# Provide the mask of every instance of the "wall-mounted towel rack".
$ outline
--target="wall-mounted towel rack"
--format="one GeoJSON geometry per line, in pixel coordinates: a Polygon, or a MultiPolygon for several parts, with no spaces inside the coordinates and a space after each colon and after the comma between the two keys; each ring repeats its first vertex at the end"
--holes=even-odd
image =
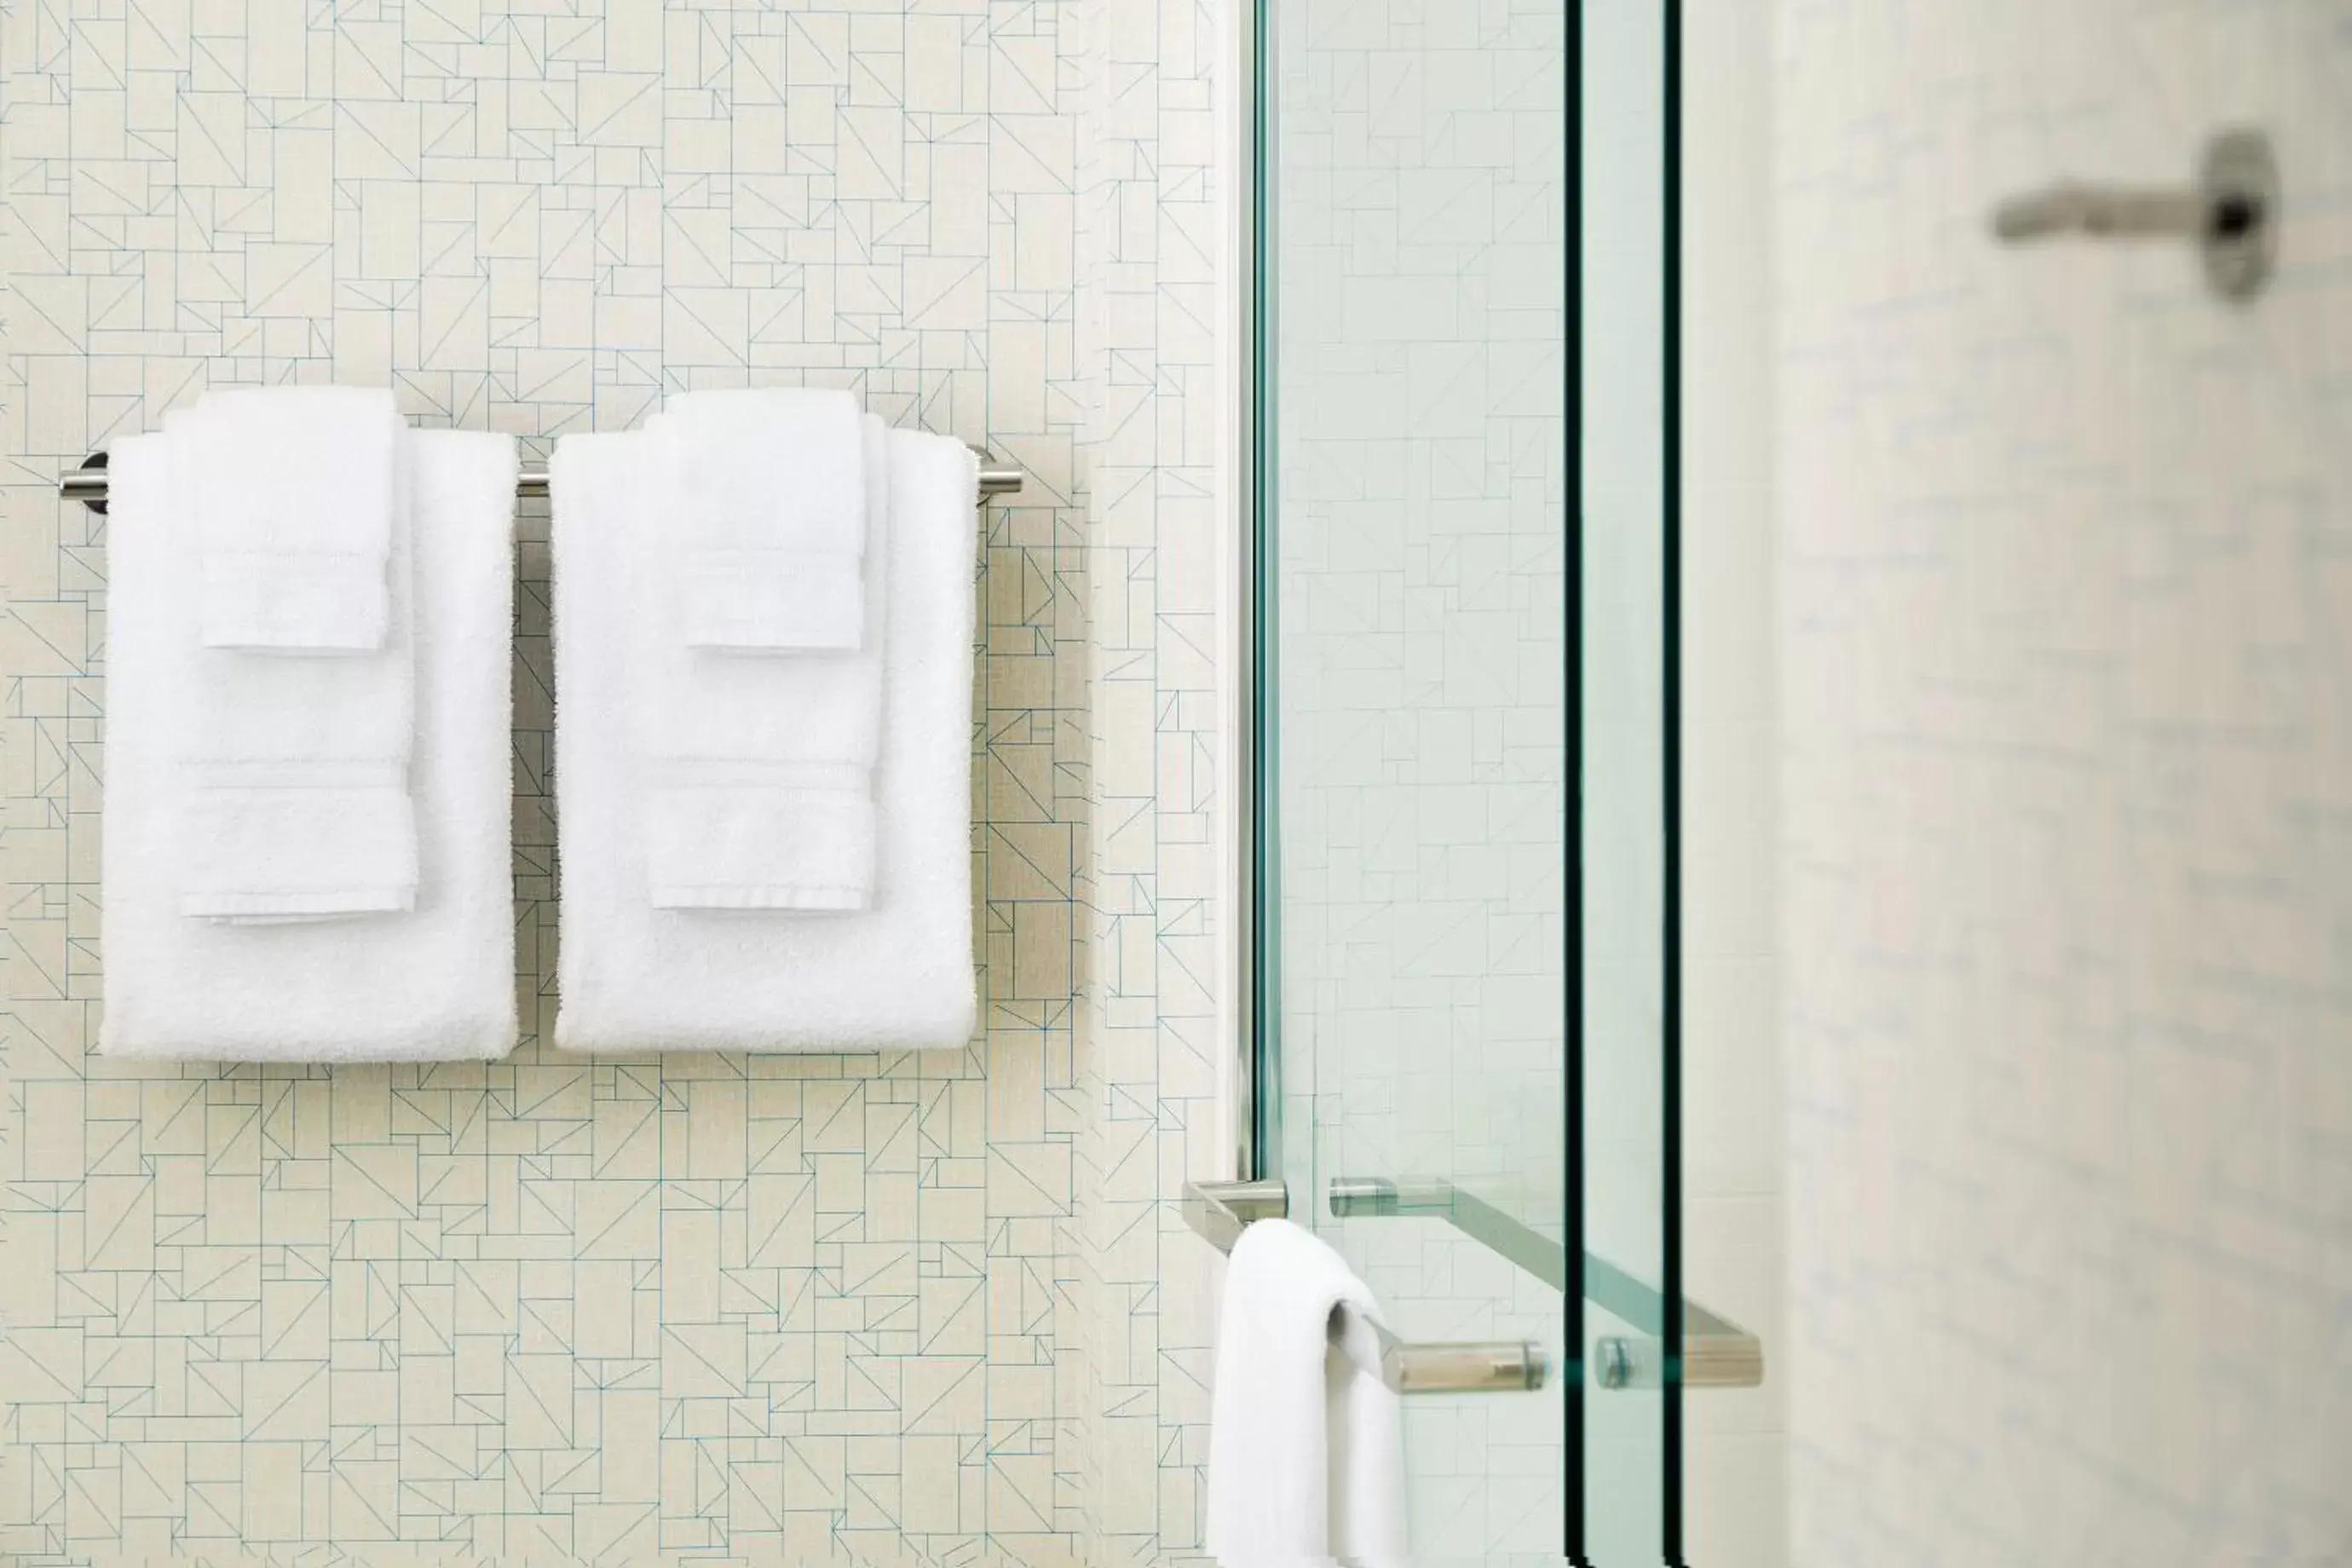
{"type": "MultiPolygon", "coordinates": [[[[1376,1325],[1381,1342],[1383,1382],[1400,1394],[1534,1391],[1543,1386],[1549,1365],[1539,1345],[1523,1342],[1414,1342],[1402,1341],[1376,1325]]],[[[1287,1187],[1279,1180],[1190,1183],[1184,1188],[1183,1213],[1192,1228],[1223,1250],[1229,1252],[1248,1223],[1287,1215],[1287,1187]]]]}
{"type": "MultiPolygon", "coordinates": [[[[62,499],[79,501],[97,513],[106,512],[108,494],[107,455],[101,451],[86,458],[81,466],[61,477],[58,488],[62,499]]],[[[980,497],[985,501],[1023,491],[1026,476],[1022,468],[1001,463],[983,448],[973,448],[982,461],[978,481],[980,497]]],[[[548,470],[540,467],[524,467],[519,475],[516,489],[520,499],[546,498],[551,492],[548,470]]]]}

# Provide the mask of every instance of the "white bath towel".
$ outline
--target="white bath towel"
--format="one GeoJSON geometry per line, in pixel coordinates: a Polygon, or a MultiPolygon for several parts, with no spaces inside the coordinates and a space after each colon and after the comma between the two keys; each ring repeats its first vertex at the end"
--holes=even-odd
{"type": "Polygon", "coordinates": [[[645,431],[662,449],[672,473],[656,498],[685,524],[671,542],[670,561],[684,635],[691,646],[756,650],[859,648],[866,632],[860,568],[871,510],[866,498],[858,405],[847,391],[816,389],[757,389],[689,393],[672,397],[645,431]]]}
{"type": "MultiPolygon", "coordinates": [[[[104,1014],[100,1049],[109,1055],[209,1059],[373,1060],[486,1058],[505,1054],[516,1040],[510,852],[509,642],[512,608],[512,509],[517,461],[510,437],[432,431],[408,437],[414,703],[408,783],[415,813],[418,873],[413,910],[345,919],[251,923],[193,918],[182,912],[192,808],[179,750],[205,660],[239,657],[290,668],[306,661],[202,652],[199,606],[183,588],[194,552],[187,528],[176,528],[171,435],[125,438],[112,453],[107,710],[108,783],[101,858],[104,1014]]],[[[324,725],[375,723],[374,717],[331,706],[317,715],[324,725]]]]}
{"type": "Polygon", "coordinates": [[[1370,1290],[1329,1246],[1291,1221],[1266,1218],[1247,1226],[1234,1247],[1225,1279],[1213,1390],[1205,1545],[1227,1568],[1297,1568],[1333,1562],[1386,1566],[1408,1563],[1401,1412],[1397,1395],[1381,1379],[1378,1310],[1370,1290]]]}
{"type": "MultiPolygon", "coordinates": [[[[863,527],[869,545],[860,587],[866,600],[864,647],[847,651],[746,652],[691,647],[677,627],[652,639],[637,693],[649,763],[648,879],[653,902],[662,907],[861,910],[871,903],[876,837],[871,773],[879,750],[887,632],[887,431],[877,416],[866,416],[859,432],[867,477],[862,490],[876,515],[863,527]]],[[[656,548],[646,567],[650,581],[676,563],[676,552],[656,548]]]]}
{"type": "Polygon", "coordinates": [[[820,1051],[962,1047],[974,1027],[970,820],[976,458],[947,438],[895,431],[888,434],[887,605],[881,731],[874,773],[875,871],[869,909],[849,913],[656,907],[650,888],[647,799],[656,771],[639,725],[653,640],[665,623],[645,590],[649,560],[669,542],[641,492],[657,468],[627,435],[566,437],[554,454],[553,573],[559,805],[562,823],[559,1046],[573,1050],[762,1049],[820,1051]]]}
{"type": "Polygon", "coordinates": [[[197,576],[202,603],[202,642],[206,647],[314,654],[375,650],[388,637],[393,596],[386,578],[406,467],[398,455],[404,428],[390,390],[332,386],[276,386],[210,392],[173,423],[185,428],[184,486],[203,541],[197,576]]]}

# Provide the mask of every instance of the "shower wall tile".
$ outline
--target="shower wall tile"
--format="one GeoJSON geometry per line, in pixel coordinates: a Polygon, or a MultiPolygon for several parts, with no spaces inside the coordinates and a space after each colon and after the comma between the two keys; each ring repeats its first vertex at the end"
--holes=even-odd
{"type": "Polygon", "coordinates": [[[1786,1029],[1789,1066],[1791,1559],[1797,1563],[2318,1562],[2344,1559],[2352,1527],[2340,1457],[2352,1447],[2352,752],[2346,728],[2352,546],[2352,235],[2343,220],[2352,180],[2352,4],[2243,6],[2213,0],[1959,0],[1906,7],[1781,0],[1775,57],[1786,1029]],[[2270,132],[2283,175],[2279,272],[2259,301],[2231,307],[2208,294],[2187,246],[1998,247],[1986,231],[1993,203],[2066,176],[2185,182],[2208,134],[2241,123],[2270,132]]]}
{"type": "Polygon", "coordinates": [[[762,5],[606,0],[562,12],[499,0],[334,5],[103,0],[6,12],[5,404],[0,475],[0,770],[8,885],[0,1293],[0,1558],[37,1565],[164,1558],[405,1560],[1095,1562],[1112,1497],[1122,1554],[1177,1561],[1195,1542],[1206,1311],[1162,1281],[1204,1272],[1160,1207],[1212,1108],[1214,755],[1215,361],[1214,8],[1172,0],[840,0],[762,5]],[[523,515],[516,668],[516,893],[524,1044],[508,1061],[382,1068],[129,1064],[89,1055],[102,980],[97,859],[104,773],[106,523],[53,497],[57,473],[216,385],[387,383],[416,424],[511,431],[539,458],[565,432],[629,428],[678,389],[798,383],[850,387],[891,420],[983,442],[1030,479],[979,519],[974,863],[983,1026],[961,1054],[575,1059],[552,1054],[555,816],[543,509],[523,515]]]}

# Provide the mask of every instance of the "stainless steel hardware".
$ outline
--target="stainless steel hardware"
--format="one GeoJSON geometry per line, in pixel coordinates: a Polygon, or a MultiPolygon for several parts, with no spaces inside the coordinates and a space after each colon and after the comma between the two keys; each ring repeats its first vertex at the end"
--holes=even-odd
{"type": "Polygon", "coordinates": [[[1187,1183],[1182,1198],[1183,1215],[1188,1226],[1222,1251],[1230,1253],[1247,1224],[1261,1218],[1286,1216],[1287,1208],[1286,1186],[1281,1180],[1187,1183]]]}
{"type": "MultiPolygon", "coordinates": [[[[62,476],[58,489],[64,500],[80,501],[95,512],[105,513],[109,490],[105,454],[101,452],[87,458],[79,468],[62,476]]],[[[1026,477],[1021,468],[997,462],[990,453],[975,448],[982,459],[978,489],[983,501],[1023,491],[1026,477]]],[[[548,469],[536,466],[520,468],[516,487],[518,499],[546,498],[551,492],[548,469]]]]}
{"type": "MultiPolygon", "coordinates": [[[[1685,1332],[1680,1384],[1686,1388],[1756,1387],[1763,1382],[1762,1346],[1752,1335],[1685,1332]]],[[[1654,1389],[1662,1384],[1662,1342],[1650,1336],[1609,1335],[1596,1338],[1593,1357],[1596,1381],[1604,1390],[1654,1389]]]]}
{"type": "Polygon", "coordinates": [[[1558,1290],[1566,1285],[1565,1251],[1559,1240],[1543,1236],[1512,1215],[1444,1179],[1411,1177],[1397,1179],[1340,1176],[1330,1179],[1328,1196],[1330,1214],[1339,1217],[1427,1217],[1444,1220],[1558,1290]]]}
{"type": "MultiPolygon", "coordinates": [[[[1567,1289],[1569,1254],[1562,1244],[1444,1178],[1339,1177],[1330,1179],[1328,1206],[1334,1216],[1440,1218],[1555,1289],[1567,1289]]],[[[1664,1297],[1606,1260],[1589,1252],[1583,1254],[1581,1287],[1585,1299],[1642,1332],[1637,1336],[1607,1336],[1597,1342],[1595,1379],[1605,1389],[1655,1386],[1663,1361],[1664,1297]]],[[[1764,1349],[1759,1338],[1695,1302],[1685,1300],[1680,1384],[1685,1387],[1754,1387],[1764,1378],[1764,1349]]]]}
{"type": "Polygon", "coordinates": [[[1540,1346],[1526,1342],[1408,1342],[1399,1341],[1385,1329],[1378,1329],[1382,1352],[1383,1383],[1401,1394],[1538,1391],[1544,1386],[1549,1368],[1540,1346]]]}
{"type": "MultiPolygon", "coordinates": [[[[1381,1351],[1382,1382],[1401,1395],[1416,1394],[1535,1391],[1544,1386],[1549,1366],[1540,1346],[1527,1342],[1405,1342],[1376,1325],[1381,1351]]],[[[1287,1188],[1280,1179],[1261,1181],[1187,1183],[1181,1208],[1188,1226],[1222,1250],[1230,1251],[1247,1225],[1260,1218],[1285,1217],[1287,1212],[1287,1188]]]]}
{"type": "Polygon", "coordinates": [[[2014,244],[2075,234],[2102,238],[2175,238],[2193,241],[2200,249],[2208,286],[2224,300],[2241,302],[2258,297],[2273,272],[2278,238],[2281,198],[2275,154],[2265,133],[2241,127],[2219,133],[2207,143],[2193,186],[2175,189],[2144,189],[2069,181],[2000,203],[1993,216],[1993,233],[2002,243],[2014,244]]]}

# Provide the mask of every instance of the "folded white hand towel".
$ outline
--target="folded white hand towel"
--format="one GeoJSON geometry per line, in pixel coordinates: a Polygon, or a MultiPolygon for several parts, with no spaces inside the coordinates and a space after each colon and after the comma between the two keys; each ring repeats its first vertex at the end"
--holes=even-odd
{"type": "Polygon", "coordinates": [[[205,768],[181,772],[188,815],[179,906],[182,915],[239,921],[317,920],[408,910],[415,906],[418,876],[415,819],[404,767],[270,771],[205,768]]]}
{"type": "MultiPolygon", "coordinates": [[[[271,921],[387,912],[412,908],[418,874],[408,775],[415,725],[415,669],[409,611],[411,552],[404,478],[394,489],[404,496],[390,529],[388,561],[374,567],[373,579],[389,592],[379,646],[333,655],[213,647],[197,637],[184,649],[185,691],[166,715],[169,754],[180,763],[176,781],[189,811],[180,873],[180,910],[188,916],[271,921]]],[[[210,559],[204,486],[194,479],[212,465],[223,420],[203,409],[167,416],[156,460],[173,478],[153,541],[181,572],[210,559]]],[[[407,468],[405,433],[397,447],[407,468]]]]}
{"type": "Polygon", "coordinates": [[[655,787],[647,811],[646,842],[651,901],[658,908],[856,911],[870,906],[877,829],[865,769],[853,777],[816,775],[795,784],[767,776],[755,784],[683,784],[655,787]]]}
{"type": "Polygon", "coordinates": [[[240,921],[192,919],[182,911],[194,878],[231,864],[238,847],[205,838],[212,830],[243,835],[252,855],[268,857],[238,796],[206,802],[191,782],[247,787],[301,754],[219,689],[218,660],[242,660],[238,682],[274,681],[274,696],[317,727],[310,751],[345,759],[338,768],[311,763],[316,789],[285,808],[323,834],[335,789],[373,785],[369,749],[390,725],[386,704],[330,700],[319,666],[362,679],[371,659],[266,658],[203,648],[200,607],[184,587],[194,551],[173,460],[178,428],[116,443],[110,468],[108,773],[100,869],[105,1005],[100,1049],[109,1055],[204,1059],[380,1060],[499,1057],[516,1040],[510,847],[510,653],[515,447],[511,438],[474,433],[415,432],[405,440],[410,480],[404,614],[392,622],[414,689],[405,799],[414,803],[414,909],[326,921],[256,914],[240,921]],[[203,741],[211,760],[192,763],[188,748],[203,741]]]}
{"type": "Polygon", "coordinates": [[[1378,1309],[1370,1290],[1333,1249],[1304,1227],[1271,1218],[1248,1225],[1234,1247],[1225,1279],[1213,1388],[1205,1545],[1216,1561],[1234,1568],[1294,1568],[1334,1563],[1387,1565],[1409,1563],[1404,1511],[1401,1406],[1381,1376],[1378,1309]]]}
{"type": "MultiPolygon", "coordinates": [[[[664,908],[860,910],[871,902],[876,837],[871,774],[880,742],[887,628],[888,490],[885,426],[867,415],[859,432],[867,473],[863,490],[874,510],[863,578],[865,647],[854,651],[780,653],[760,657],[693,647],[675,633],[656,636],[636,693],[653,772],[649,787],[648,872],[652,901],[664,908]]],[[[656,582],[674,554],[643,534],[638,544],[653,546],[645,580],[656,582]]]]}
{"type": "MultiPolygon", "coordinates": [[[[887,434],[888,500],[882,719],[874,773],[875,866],[869,908],[848,914],[656,906],[651,894],[649,795],[656,778],[639,710],[668,620],[646,601],[647,563],[666,547],[641,492],[661,474],[629,436],[566,437],[554,453],[554,634],[558,679],[557,764],[562,830],[558,1046],[572,1050],[765,1049],[823,1051],[964,1047],[974,1026],[970,815],[976,458],[954,440],[895,430],[887,434]]],[[[813,711],[782,712],[787,726],[815,730],[813,711]]],[[[733,658],[714,662],[737,665],[798,662],[733,658]]]]}
{"type": "Polygon", "coordinates": [[[317,654],[381,648],[389,632],[393,598],[386,576],[405,471],[399,449],[404,427],[389,390],[331,386],[279,386],[212,392],[174,422],[188,432],[183,473],[203,544],[197,576],[202,604],[202,641],[205,647],[317,654]]]}
{"type": "Polygon", "coordinates": [[[859,582],[870,514],[856,400],[845,390],[757,389],[681,394],[646,429],[663,449],[672,472],[660,495],[665,513],[682,509],[686,526],[669,543],[682,635],[690,646],[750,650],[856,649],[864,643],[866,599],[859,582]]]}

